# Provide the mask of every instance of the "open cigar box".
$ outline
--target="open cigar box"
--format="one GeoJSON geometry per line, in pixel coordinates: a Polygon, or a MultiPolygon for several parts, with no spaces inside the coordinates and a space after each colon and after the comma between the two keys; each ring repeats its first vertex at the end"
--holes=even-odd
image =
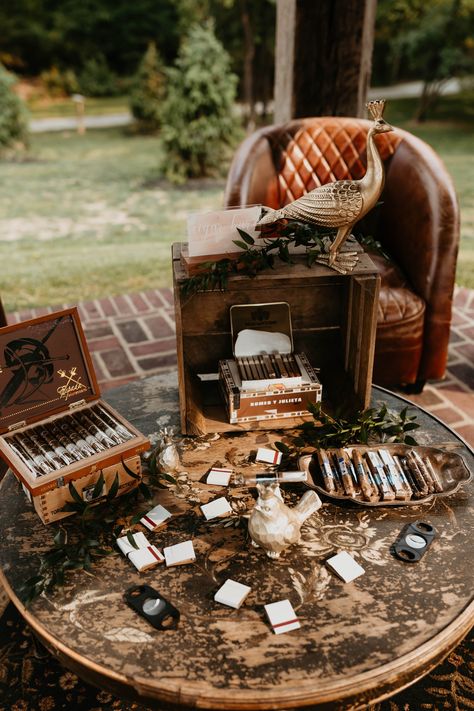
{"type": "Polygon", "coordinates": [[[230,317],[233,358],[219,361],[219,383],[231,424],[285,418],[299,417],[308,413],[308,403],[314,404],[321,401],[322,387],[317,375],[304,353],[294,353],[290,309],[289,304],[284,301],[275,303],[235,305],[230,307],[230,317]]]}
{"type": "Polygon", "coordinates": [[[308,485],[332,499],[342,501],[351,501],[363,506],[384,506],[417,505],[431,501],[434,497],[450,495],[457,491],[461,484],[470,480],[471,474],[460,454],[428,446],[410,446],[399,443],[372,446],[364,445],[353,445],[338,449],[319,449],[312,455],[302,456],[299,461],[299,468],[308,474],[308,485]]]}
{"type": "Polygon", "coordinates": [[[12,469],[43,522],[50,523],[72,514],[63,510],[65,503],[72,500],[69,488],[70,482],[85,502],[99,501],[108,493],[117,475],[118,479],[118,496],[137,486],[141,476],[140,453],[149,448],[149,440],[100,398],[99,388],[77,310],[73,308],[0,329],[0,455],[12,469]],[[101,473],[105,482],[99,493],[95,486],[101,473]]]}

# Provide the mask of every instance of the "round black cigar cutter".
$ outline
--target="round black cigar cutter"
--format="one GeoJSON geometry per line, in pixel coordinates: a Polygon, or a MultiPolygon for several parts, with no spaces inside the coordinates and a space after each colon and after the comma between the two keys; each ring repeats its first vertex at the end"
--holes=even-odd
{"type": "Polygon", "coordinates": [[[124,596],[125,600],[129,606],[142,616],[153,626],[159,630],[164,631],[176,629],[180,618],[180,612],[167,600],[161,596],[162,595],[148,585],[141,585],[131,587],[125,591],[124,596]]]}
{"type": "Polygon", "coordinates": [[[436,529],[430,524],[423,521],[416,521],[406,525],[401,532],[393,547],[393,552],[397,557],[405,562],[413,563],[419,561],[431,544],[436,535],[436,529]]]}

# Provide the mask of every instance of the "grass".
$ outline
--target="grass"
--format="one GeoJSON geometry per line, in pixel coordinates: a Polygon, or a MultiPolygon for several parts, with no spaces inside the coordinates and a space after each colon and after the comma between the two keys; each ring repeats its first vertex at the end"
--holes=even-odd
{"type": "MultiPolygon", "coordinates": [[[[122,129],[106,129],[98,131],[88,131],[83,138],[72,132],[33,135],[29,161],[25,162],[3,162],[2,167],[3,186],[0,195],[0,294],[8,311],[44,305],[56,305],[170,285],[170,246],[172,242],[185,240],[187,212],[205,210],[222,206],[224,182],[197,182],[180,189],[160,180],[159,167],[161,156],[160,138],[125,135],[122,129]]],[[[444,98],[432,120],[420,126],[410,122],[415,103],[410,100],[389,102],[387,120],[418,135],[432,145],[442,157],[454,179],[462,207],[462,239],[457,278],[458,283],[474,288],[474,170],[472,158],[472,128],[473,122],[471,96],[444,98]]]]}
{"type": "Polygon", "coordinates": [[[426,123],[417,124],[410,119],[415,113],[416,99],[392,100],[387,107],[387,120],[411,132],[430,144],[443,160],[454,182],[461,208],[461,237],[456,278],[456,283],[474,289],[474,193],[472,189],[474,182],[473,140],[474,118],[474,91],[444,97],[430,114],[426,123]]]}
{"type": "Polygon", "coordinates": [[[155,137],[126,136],[118,129],[87,132],[83,138],[74,133],[38,134],[32,138],[31,162],[2,164],[3,189],[0,195],[0,263],[9,267],[2,269],[0,292],[7,311],[47,304],[53,305],[171,285],[170,246],[172,242],[185,240],[187,212],[194,210],[207,210],[222,204],[223,184],[200,184],[179,189],[159,181],[157,167],[160,161],[160,140],[155,137]]]}

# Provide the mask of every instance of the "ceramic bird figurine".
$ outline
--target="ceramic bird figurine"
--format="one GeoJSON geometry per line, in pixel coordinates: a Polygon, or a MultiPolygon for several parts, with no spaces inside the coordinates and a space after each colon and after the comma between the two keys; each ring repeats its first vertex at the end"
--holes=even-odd
{"type": "MultiPolygon", "coordinates": [[[[367,168],[364,177],[359,180],[340,180],[320,186],[280,209],[267,212],[257,223],[257,229],[277,222],[282,219],[291,219],[315,224],[321,226],[338,228],[337,234],[329,249],[329,254],[325,262],[330,266],[334,266],[339,256],[339,250],[349,235],[355,223],[362,219],[376,204],[382,191],[384,183],[384,166],[374,140],[375,135],[394,130],[382,117],[385,104],[384,100],[368,102],[366,106],[375,122],[367,134],[367,168]]],[[[342,265],[348,258],[341,255],[342,265]]]]}
{"type": "Polygon", "coordinates": [[[308,517],[320,508],[321,500],[314,491],[307,491],[295,507],[290,508],[283,502],[278,483],[262,484],[257,484],[258,498],[249,518],[248,529],[253,546],[262,547],[270,558],[278,558],[283,550],[289,546],[299,542],[301,526],[308,517]]]}
{"type": "Polygon", "coordinates": [[[160,439],[159,451],[157,459],[159,465],[162,470],[168,473],[176,471],[180,464],[179,455],[173,437],[174,433],[173,428],[165,428],[159,432],[160,439]]]}

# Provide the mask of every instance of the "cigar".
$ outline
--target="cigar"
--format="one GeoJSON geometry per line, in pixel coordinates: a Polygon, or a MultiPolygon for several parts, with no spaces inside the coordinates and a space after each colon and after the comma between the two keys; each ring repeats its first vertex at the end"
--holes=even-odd
{"type": "Polygon", "coordinates": [[[422,460],[429,471],[431,475],[434,485],[435,491],[439,493],[443,492],[443,487],[439,477],[438,473],[433,466],[432,462],[427,458],[422,460]]]}
{"type": "Polygon", "coordinates": [[[301,374],[297,363],[295,357],[291,354],[287,354],[284,356],[285,362],[286,365],[287,363],[287,367],[291,373],[292,377],[296,377],[300,375],[301,374]]]}
{"type": "Polygon", "coordinates": [[[63,419],[58,422],[59,427],[70,442],[74,443],[77,448],[81,453],[82,457],[88,457],[94,454],[95,452],[81,436],[77,437],[77,434],[70,421],[66,419],[63,419]]]}
{"type": "Polygon", "coordinates": [[[244,366],[241,359],[237,357],[236,361],[239,374],[241,381],[243,381],[247,379],[247,378],[244,366]]]}
{"type": "Polygon", "coordinates": [[[366,454],[368,463],[373,475],[383,501],[391,501],[395,500],[395,493],[391,487],[385,474],[382,462],[375,451],[367,451],[366,454]]]}
{"type": "Polygon", "coordinates": [[[270,483],[274,482],[283,483],[293,483],[306,482],[308,477],[306,472],[302,471],[289,471],[285,472],[283,471],[275,472],[268,471],[255,474],[250,477],[243,477],[243,483],[246,485],[254,485],[260,483],[270,483]]]}
{"type": "Polygon", "coordinates": [[[277,378],[281,378],[282,376],[281,371],[277,362],[275,354],[271,354],[271,358],[276,375],[277,378]]]}
{"type": "Polygon", "coordinates": [[[104,451],[106,448],[104,444],[99,441],[91,431],[92,428],[86,429],[79,418],[73,415],[72,414],[71,419],[77,431],[80,435],[93,450],[97,453],[104,451]]]}
{"type": "Polygon", "coordinates": [[[52,434],[60,443],[74,459],[75,461],[79,461],[83,459],[83,456],[81,452],[74,443],[69,440],[62,431],[56,423],[52,427],[52,434]]]}
{"type": "Polygon", "coordinates": [[[320,448],[317,452],[317,457],[325,488],[329,494],[335,493],[336,489],[336,485],[335,476],[328,457],[326,450],[320,448]]]}
{"type": "Polygon", "coordinates": [[[94,436],[106,449],[115,446],[117,442],[110,437],[102,430],[98,426],[87,414],[83,412],[80,416],[81,417],[81,421],[88,432],[94,436]]]}
{"type": "Polygon", "coordinates": [[[37,470],[35,463],[33,459],[22,447],[20,443],[12,440],[8,441],[10,447],[15,453],[24,463],[31,472],[35,477],[41,476],[41,472],[37,470]]]}
{"type": "Polygon", "coordinates": [[[409,451],[406,456],[406,461],[416,483],[417,487],[419,491],[422,496],[427,496],[429,492],[427,484],[419,468],[415,457],[413,456],[412,451],[409,451]]]}
{"type": "Polygon", "coordinates": [[[37,477],[43,474],[48,474],[54,472],[54,467],[50,465],[45,457],[34,443],[28,440],[24,434],[21,438],[18,434],[17,436],[13,438],[15,443],[19,449],[20,453],[22,451],[26,453],[27,457],[31,459],[33,463],[33,471],[37,477]]]}
{"type": "Polygon", "coordinates": [[[251,357],[253,358],[249,358],[251,367],[252,367],[252,371],[253,379],[256,380],[260,380],[260,374],[258,371],[257,362],[257,358],[251,357]]]}
{"type": "Polygon", "coordinates": [[[392,459],[397,470],[399,477],[402,482],[404,488],[407,493],[407,498],[410,499],[414,494],[414,489],[410,483],[402,466],[398,458],[394,455],[392,459]]]}
{"type": "Polygon", "coordinates": [[[279,354],[275,354],[275,360],[278,367],[279,368],[281,377],[285,378],[290,377],[290,375],[284,363],[282,356],[279,354]]]}
{"type": "Polygon", "coordinates": [[[402,469],[405,476],[412,490],[414,498],[420,498],[425,495],[420,490],[417,481],[410,468],[406,457],[402,456],[399,456],[394,459],[399,465],[402,469]]]}
{"type": "Polygon", "coordinates": [[[268,354],[263,354],[262,356],[268,375],[269,379],[272,379],[276,377],[276,373],[274,368],[273,363],[268,354]]]}
{"type": "Polygon", "coordinates": [[[46,458],[53,468],[57,470],[62,469],[64,465],[63,461],[49,445],[49,444],[44,442],[38,433],[33,430],[28,433],[30,441],[32,441],[37,448],[46,458]]]}
{"type": "Polygon", "coordinates": [[[45,425],[39,430],[39,434],[46,443],[47,443],[60,459],[63,463],[63,465],[68,466],[76,461],[74,457],[67,451],[65,447],[52,436],[49,430],[45,425]]]}
{"type": "Polygon", "coordinates": [[[398,474],[398,471],[389,451],[382,448],[378,450],[378,455],[383,463],[386,474],[390,484],[394,490],[397,499],[405,500],[409,497],[409,493],[405,488],[398,474]]]}
{"type": "Polygon", "coordinates": [[[254,356],[253,361],[255,365],[259,381],[260,380],[265,379],[264,373],[261,364],[261,360],[259,356],[254,356]]]}
{"type": "Polygon", "coordinates": [[[101,406],[97,405],[97,409],[93,408],[92,412],[105,427],[105,433],[113,440],[118,443],[131,439],[135,436],[128,430],[101,406]]]}
{"type": "Polygon", "coordinates": [[[377,488],[374,490],[370,482],[369,477],[370,472],[367,471],[366,465],[362,456],[358,450],[354,449],[352,451],[352,459],[355,465],[356,473],[364,499],[368,501],[372,501],[379,498],[377,488]]]}
{"type": "Polygon", "coordinates": [[[336,449],[335,454],[344,489],[346,495],[354,498],[356,494],[353,483],[351,475],[346,463],[345,454],[342,449],[336,449]]]}
{"type": "Polygon", "coordinates": [[[416,461],[418,468],[426,483],[429,493],[435,493],[435,487],[434,482],[429,471],[424,463],[422,458],[416,450],[411,450],[411,454],[416,461]]]}

